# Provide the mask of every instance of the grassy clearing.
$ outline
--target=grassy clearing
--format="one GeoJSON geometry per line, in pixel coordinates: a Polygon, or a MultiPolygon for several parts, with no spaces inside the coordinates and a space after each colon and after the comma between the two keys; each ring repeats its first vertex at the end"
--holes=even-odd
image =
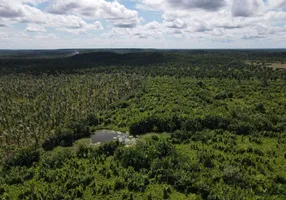
{"type": "Polygon", "coordinates": [[[272,63],[269,65],[268,66],[274,69],[286,69],[286,63],[272,63]]]}

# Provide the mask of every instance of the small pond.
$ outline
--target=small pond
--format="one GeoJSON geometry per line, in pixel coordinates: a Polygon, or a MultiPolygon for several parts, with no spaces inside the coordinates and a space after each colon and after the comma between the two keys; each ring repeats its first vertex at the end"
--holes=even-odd
{"type": "Polygon", "coordinates": [[[127,145],[131,145],[135,143],[136,143],[136,138],[133,137],[126,133],[119,132],[113,131],[104,130],[100,130],[96,132],[95,133],[95,134],[91,136],[91,142],[94,144],[100,144],[111,141],[115,140],[119,140],[119,141],[124,143],[127,145]]]}

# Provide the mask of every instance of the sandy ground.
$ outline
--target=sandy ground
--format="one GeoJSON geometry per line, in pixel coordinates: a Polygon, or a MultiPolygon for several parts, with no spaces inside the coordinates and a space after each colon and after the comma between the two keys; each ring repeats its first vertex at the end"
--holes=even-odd
{"type": "MultiPolygon", "coordinates": [[[[280,61],[279,63],[266,63],[266,66],[269,67],[273,68],[274,69],[286,69],[286,62],[283,63],[283,65],[280,61]]],[[[251,61],[247,61],[249,60],[245,61],[247,64],[251,64],[251,61]]],[[[254,62],[255,64],[255,61],[254,62]]]]}
{"type": "Polygon", "coordinates": [[[273,63],[268,66],[271,67],[275,69],[286,69],[286,63],[282,64],[283,63],[273,63]]]}

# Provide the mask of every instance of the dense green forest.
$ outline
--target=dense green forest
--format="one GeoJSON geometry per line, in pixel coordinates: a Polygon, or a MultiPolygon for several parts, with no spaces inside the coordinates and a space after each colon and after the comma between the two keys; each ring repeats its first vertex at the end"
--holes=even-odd
{"type": "Polygon", "coordinates": [[[272,69],[269,64],[286,62],[286,51],[232,50],[139,51],[123,52],[81,52],[75,56],[54,57],[57,53],[48,52],[53,58],[44,58],[39,52],[36,59],[28,57],[23,53],[13,57],[6,53],[0,62],[0,199],[147,199],[207,199],[211,200],[240,199],[286,199],[286,69],[272,69]],[[89,137],[101,129],[127,132],[137,138],[136,144],[127,146],[119,141],[113,141],[98,145],[91,144],[89,137]]]}

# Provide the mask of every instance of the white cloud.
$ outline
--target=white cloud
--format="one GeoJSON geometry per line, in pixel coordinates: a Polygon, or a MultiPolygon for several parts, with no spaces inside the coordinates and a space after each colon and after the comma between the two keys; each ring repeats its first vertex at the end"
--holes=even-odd
{"type": "Polygon", "coordinates": [[[226,5],[226,4],[225,0],[169,0],[165,1],[171,6],[177,8],[185,10],[194,9],[201,9],[209,11],[215,11],[219,10],[226,5]]]}
{"type": "Polygon", "coordinates": [[[172,28],[179,29],[183,29],[188,27],[188,24],[182,20],[180,19],[176,19],[176,20],[168,22],[166,22],[167,27],[172,28]]]}
{"type": "Polygon", "coordinates": [[[77,46],[77,42],[82,40],[81,44],[91,46],[95,44],[112,47],[153,47],[157,45],[164,48],[194,44],[204,47],[208,45],[235,45],[240,46],[244,44],[258,45],[271,44],[271,41],[279,41],[280,46],[285,44],[286,32],[285,24],[286,20],[286,0],[173,0],[51,0],[0,0],[0,30],[9,33],[7,37],[0,39],[0,46],[9,42],[14,45],[18,43],[29,45],[32,41],[30,32],[34,32],[38,41],[43,41],[43,45],[49,46],[63,44],[62,48],[71,45],[77,46]],[[18,30],[24,26],[18,26],[19,23],[27,24],[26,29],[18,30]],[[47,7],[40,9],[39,5],[45,2],[47,7]],[[126,4],[127,1],[135,2],[134,9],[132,4],[126,4]],[[65,32],[73,34],[58,34],[58,31],[65,32]],[[141,16],[148,16],[145,21],[141,16]],[[27,37],[19,36],[19,32],[27,37]],[[255,43],[251,41],[264,41],[255,43]],[[83,38],[80,34],[86,34],[83,38]],[[73,37],[82,39],[72,39],[73,37]]]}
{"type": "Polygon", "coordinates": [[[284,7],[286,7],[286,0],[268,0],[267,3],[267,4],[270,10],[271,9],[280,9],[284,7]]]}
{"type": "Polygon", "coordinates": [[[26,29],[27,32],[46,32],[46,30],[43,26],[36,24],[28,24],[27,28],[26,29]]]}
{"type": "Polygon", "coordinates": [[[11,23],[19,23],[40,24],[45,27],[49,27],[68,31],[66,32],[81,33],[86,32],[89,30],[103,30],[103,27],[98,20],[107,20],[117,27],[134,27],[140,22],[137,11],[133,11],[126,8],[116,1],[110,2],[103,0],[99,0],[95,1],[91,0],[82,0],[78,1],[72,0],[58,1],[60,0],[54,0],[47,10],[43,10],[31,5],[37,5],[44,2],[49,2],[46,0],[14,0],[13,1],[0,0],[0,18],[8,20],[11,23]]]}
{"type": "Polygon", "coordinates": [[[60,0],[56,0],[48,7],[47,11],[54,14],[67,15],[76,15],[86,19],[104,19],[113,22],[114,26],[126,28],[127,27],[134,27],[139,23],[138,12],[134,10],[130,10],[118,2],[116,1],[111,2],[103,0],[66,0],[64,1],[60,0]]]}
{"type": "Polygon", "coordinates": [[[63,28],[59,27],[58,30],[67,32],[75,34],[86,33],[91,30],[103,30],[103,28],[101,22],[97,21],[96,22],[92,24],[88,24],[84,21],[82,21],[80,25],[79,23],[78,26],[70,27],[65,27],[63,28]]]}
{"type": "Polygon", "coordinates": [[[24,15],[23,11],[19,5],[15,5],[10,2],[4,0],[0,0],[0,17],[3,18],[9,18],[20,17],[24,15]]]}
{"type": "Polygon", "coordinates": [[[140,25],[137,27],[132,29],[126,28],[121,28],[115,27],[108,33],[103,34],[103,36],[110,39],[115,38],[122,38],[134,40],[142,39],[159,40],[163,39],[164,36],[168,29],[166,29],[166,27],[164,24],[154,21],[144,25],[140,25]]]}
{"type": "Polygon", "coordinates": [[[234,0],[233,4],[232,11],[233,16],[238,17],[246,17],[255,16],[263,14],[264,6],[264,4],[263,0],[234,0]]]}
{"type": "Polygon", "coordinates": [[[269,0],[266,2],[262,0],[216,0],[212,1],[184,0],[137,0],[138,6],[142,9],[155,10],[163,12],[162,17],[164,20],[163,24],[169,29],[164,29],[165,32],[172,34],[196,37],[215,38],[219,36],[231,38],[235,39],[244,38],[247,33],[250,35],[254,33],[251,37],[262,38],[270,38],[277,30],[284,31],[278,28],[284,23],[286,13],[281,9],[286,6],[286,0],[269,0]]]}

